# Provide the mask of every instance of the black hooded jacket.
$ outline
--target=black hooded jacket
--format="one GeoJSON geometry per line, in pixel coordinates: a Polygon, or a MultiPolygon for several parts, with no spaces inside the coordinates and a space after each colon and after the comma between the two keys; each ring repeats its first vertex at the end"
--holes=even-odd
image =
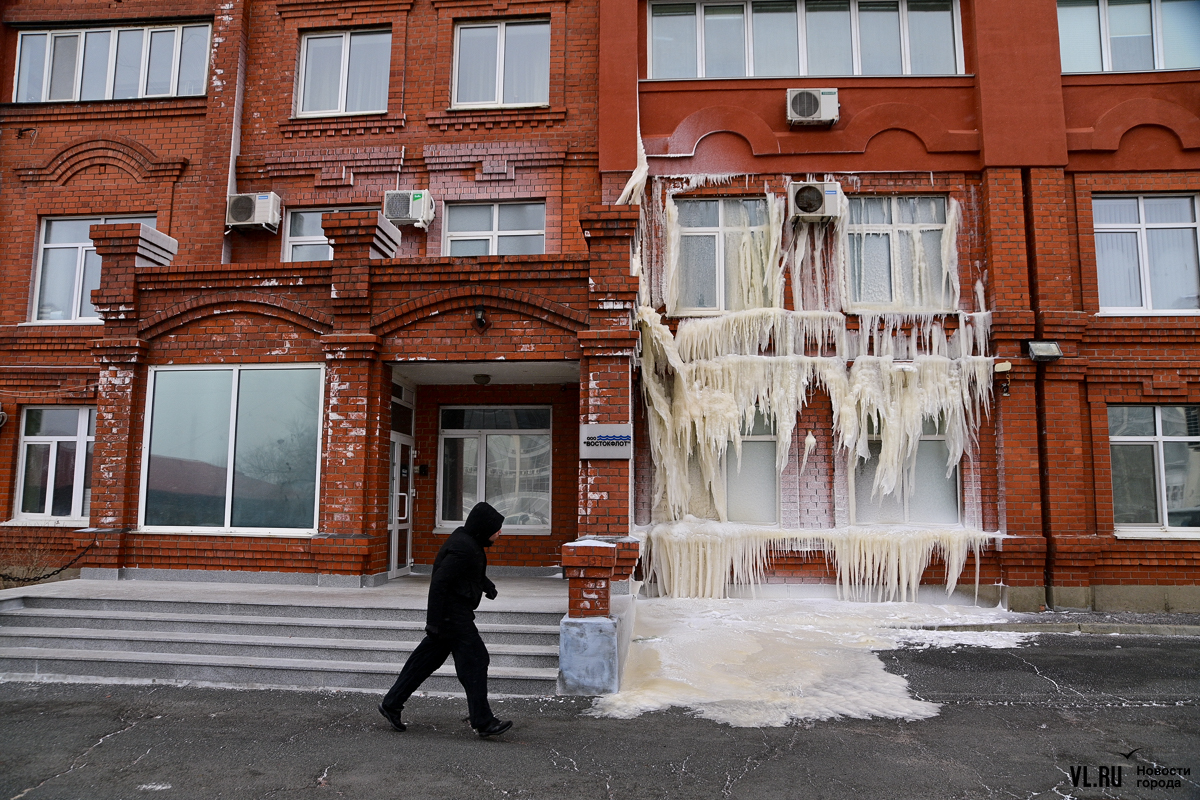
{"type": "Polygon", "coordinates": [[[463,526],[456,529],[441,547],[433,563],[427,610],[426,631],[434,635],[444,632],[443,628],[456,622],[474,620],[473,612],[478,606],[484,593],[493,594],[496,586],[486,577],[487,562],[485,548],[491,544],[490,537],[503,526],[504,516],[488,504],[482,502],[475,505],[463,526]]]}

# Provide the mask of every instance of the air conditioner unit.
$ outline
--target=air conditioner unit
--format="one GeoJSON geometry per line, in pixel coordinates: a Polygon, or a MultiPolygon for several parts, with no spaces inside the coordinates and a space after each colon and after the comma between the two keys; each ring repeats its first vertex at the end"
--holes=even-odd
{"type": "Polygon", "coordinates": [[[228,195],[227,200],[227,211],[226,226],[238,228],[261,228],[273,233],[277,232],[281,218],[281,198],[273,192],[228,195]]]}
{"type": "Polygon", "coordinates": [[[817,221],[840,217],[844,196],[839,182],[795,182],[789,185],[789,217],[803,221],[817,221]]]}
{"type": "Polygon", "coordinates": [[[839,109],[838,90],[834,88],[803,88],[801,89],[787,89],[787,119],[790,125],[832,125],[839,120],[839,109]]]}
{"type": "Polygon", "coordinates": [[[413,225],[424,230],[434,218],[435,200],[428,190],[395,190],[385,192],[382,211],[385,218],[397,225],[413,225]]]}

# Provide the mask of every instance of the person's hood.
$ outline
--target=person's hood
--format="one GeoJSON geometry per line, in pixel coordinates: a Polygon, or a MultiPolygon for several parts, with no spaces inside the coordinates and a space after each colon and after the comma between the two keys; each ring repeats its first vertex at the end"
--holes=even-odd
{"type": "Polygon", "coordinates": [[[464,526],[464,531],[484,547],[488,547],[491,543],[490,538],[493,534],[501,529],[504,521],[504,515],[486,502],[480,502],[475,505],[469,514],[464,526]]]}

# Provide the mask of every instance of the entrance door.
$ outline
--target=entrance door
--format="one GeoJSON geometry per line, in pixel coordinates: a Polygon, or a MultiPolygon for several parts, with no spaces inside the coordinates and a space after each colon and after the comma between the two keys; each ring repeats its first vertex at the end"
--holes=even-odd
{"type": "Polygon", "coordinates": [[[389,551],[388,578],[407,574],[411,571],[412,497],[413,438],[392,431],[390,448],[389,517],[389,551]]]}

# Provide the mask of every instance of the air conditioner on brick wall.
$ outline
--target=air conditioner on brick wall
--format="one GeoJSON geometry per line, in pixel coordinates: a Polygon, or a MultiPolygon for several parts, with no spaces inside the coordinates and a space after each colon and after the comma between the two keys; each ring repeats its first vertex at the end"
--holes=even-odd
{"type": "Polygon", "coordinates": [[[382,211],[385,218],[397,225],[413,225],[424,230],[434,218],[435,200],[428,190],[395,190],[385,192],[382,211]]]}
{"type": "Polygon", "coordinates": [[[273,192],[228,195],[227,200],[227,214],[226,225],[233,228],[252,228],[268,230],[272,233],[277,232],[281,218],[281,198],[273,192]]]}
{"type": "Polygon", "coordinates": [[[838,121],[840,108],[837,88],[804,88],[800,89],[787,89],[787,99],[786,112],[789,125],[833,125],[838,121]]]}
{"type": "Polygon", "coordinates": [[[803,221],[820,221],[841,216],[844,196],[839,182],[793,182],[788,188],[789,204],[789,217],[803,221]]]}

